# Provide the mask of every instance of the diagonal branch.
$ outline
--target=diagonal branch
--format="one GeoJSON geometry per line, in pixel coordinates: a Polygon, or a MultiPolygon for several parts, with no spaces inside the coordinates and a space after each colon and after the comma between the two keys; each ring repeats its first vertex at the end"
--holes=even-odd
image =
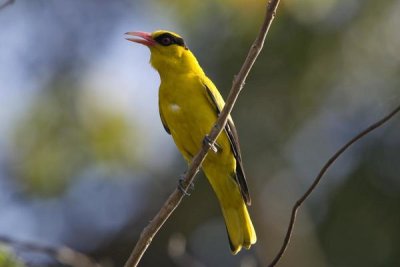
{"type": "Polygon", "coordinates": [[[290,221],[287,230],[283,243],[279,251],[276,255],[272,262],[267,267],[272,267],[276,265],[282,257],[288,247],[290,241],[294,226],[296,218],[297,212],[300,207],[315,189],[323,177],[323,176],[332,164],[352,145],[376,129],[380,127],[388,121],[395,115],[400,112],[400,105],[387,115],[378,121],[374,123],[365,129],[355,136],[338,150],[325,164],[317,176],[314,181],[307,190],[295,203],[292,209],[290,221]]]}
{"type": "MultiPolygon", "coordinates": [[[[252,45],[248,54],[239,72],[234,78],[232,87],[224,107],[218,118],[216,123],[208,135],[210,142],[205,142],[201,150],[193,159],[186,172],[182,185],[186,192],[194,180],[195,176],[198,172],[210,148],[215,142],[217,138],[224,128],[227,122],[228,116],[232,110],[238,96],[244,85],[246,79],[255,61],[262,49],[267,34],[271,24],[275,16],[276,10],[279,4],[280,0],[270,0],[266,8],[266,14],[262,26],[256,39],[252,45]]],[[[160,210],[149,224],[143,230],[128,260],[124,267],[132,267],[137,266],[146,250],[154,237],[158,231],[183,199],[184,195],[179,189],[175,189],[173,193],[168,198],[160,210]]]]}

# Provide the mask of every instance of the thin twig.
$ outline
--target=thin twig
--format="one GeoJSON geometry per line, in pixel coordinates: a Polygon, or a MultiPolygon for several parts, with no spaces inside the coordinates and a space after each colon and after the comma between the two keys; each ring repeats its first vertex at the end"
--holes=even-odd
{"type": "Polygon", "coordinates": [[[18,241],[8,237],[0,236],[0,242],[9,246],[18,248],[24,250],[33,251],[43,253],[50,256],[58,261],[63,264],[73,267],[101,267],[101,265],[95,262],[95,260],[88,256],[80,252],[74,250],[65,246],[61,247],[57,247],[46,245],[41,245],[36,243],[23,241],[18,241]]]}
{"type": "MultiPolygon", "coordinates": [[[[214,143],[225,126],[229,115],[232,110],[238,96],[243,87],[251,68],[262,49],[265,39],[276,12],[280,0],[270,0],[266,8],[266,13],[263,24],[257,37],[252,45],[248,54],[238,74],[235,76],[231,90],[224,107],[218,118],[218,119],[208,136],[211,142],[205,142],[198,154],[193,159],[186,172],[182,185],[187,192],[196,175],[210,148],[214,143]]],[[[180,190],[176,189],[168,198],[154,218],[143,230],[128,260],[124,267],[133,267],[137,266],[146,250],[161,227],[180,203],[184,196],[180,190]]]]}
{"type": "Polygon", "coordinates": [[[306,192],[296,201],[292,209],[290,221],[287,230],[283,243],[279,251],[273,260],[267,267],[272,267],[276,265],[282,257],[286,250],[289,244],[293,230],[296,218],[297,212],[300,207],[310,195],[314,190],[321,180],[328,169],[337,159],[340,156],[352,145],[370,133],[374,130],[378,128],[388,121],[395,115],[400,111],[400,105],[382,119],[381,119],[368,127],[355,136],[338,150],[325,164],[316,177],[314,181],[310,186],[306,192]]]}
{"type": "Polygon", "coordinates": [[[15,1],[16,0],[6,0],[5,2],[0,5],[0,10],[4,8],[9,5],[13,4],[15,1]]]}

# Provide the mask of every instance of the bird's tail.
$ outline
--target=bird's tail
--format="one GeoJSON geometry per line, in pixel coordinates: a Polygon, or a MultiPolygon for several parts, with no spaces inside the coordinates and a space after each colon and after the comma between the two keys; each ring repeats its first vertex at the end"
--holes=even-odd
{"type": "Polygon", "coordinates": [[[232,199],[220,199],[220,203],[226,226],[231,250],[233,254],[237,254],[241,249],[243,247],[249,249],[256,241],[256,234],[251,220],[245,203],[242,198],[239,192],[239,194],[235,194],[234,198],[239,198],[234,200],[232,199]]]}
{"type": "Polygon", "coordinates": [[[214,172],[207,168],[204,168],[206,175],[218,198],[225,222],[232,253],[236,254],[240,251],[242,247],[249,249],[256,241],[256,234],[251,220],[245,203],[240,191],[239,185],[236,182],[231,176],[222,175],[221,172],[214,172]]]}

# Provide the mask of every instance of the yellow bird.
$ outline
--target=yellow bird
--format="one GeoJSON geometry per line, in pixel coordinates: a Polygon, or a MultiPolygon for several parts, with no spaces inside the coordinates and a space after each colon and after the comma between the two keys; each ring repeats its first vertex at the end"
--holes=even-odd
{"type": "MultiPolygon", "coordinates": [[[[171,134],[177,147],[185,159],[189,163],[195,155],[199,152],[207,134],[209,133],[225,103],[219,92],[213,83],[205,74],[195,57],[186,45],[182,37],[170,31],[159,30],[152,33],[140,32],[127,32],[128,40],[145,45],[151,50],[150,64],[158,71],[161,81],[159,89],[159,110],[162,123],[167,133],[171,134]]],[[[243,168],[237,130],[230,116],[227,125],[216,141],[214,151],[210,151],[203,163],[202,168],[210,183],[219,201],[225,221],[232,253],[237,254],[242,247],[249,249],[256,241],[256,234],[246,206],[251,204],[251,201],[243,168]]]]}

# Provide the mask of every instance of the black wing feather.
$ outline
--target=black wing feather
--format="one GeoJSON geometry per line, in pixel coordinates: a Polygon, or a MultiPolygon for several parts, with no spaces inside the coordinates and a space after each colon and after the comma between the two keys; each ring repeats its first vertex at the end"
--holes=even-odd
{"type": "Polygon", "coordinates": [[[159,112],[162,124],[165,130],[168,134],[171,134],[170,129],[169,129],[162,113],[161,106],[160,104],[159,107],[159,112]]]}
{"type": "MultiPolygon", "coordinates": [[[[242,162],[241,155],[239,140],[236,128],[232,120],[228,119],[227,123],[224,130],[227,134],[228,138],[230,142],[233,153],[236,160],[236,172],[234,177],[236,181],[239,185],[242,196],[245,201],[247,205],[251,205],[251,200],[247,184],[247,181],[245,176],[242,162]]],[[[218,115],[220,114],[221,110],[217,103],[216,99],[210,89],[204,84],[208,96],[215,108],[218,115]]]]}

